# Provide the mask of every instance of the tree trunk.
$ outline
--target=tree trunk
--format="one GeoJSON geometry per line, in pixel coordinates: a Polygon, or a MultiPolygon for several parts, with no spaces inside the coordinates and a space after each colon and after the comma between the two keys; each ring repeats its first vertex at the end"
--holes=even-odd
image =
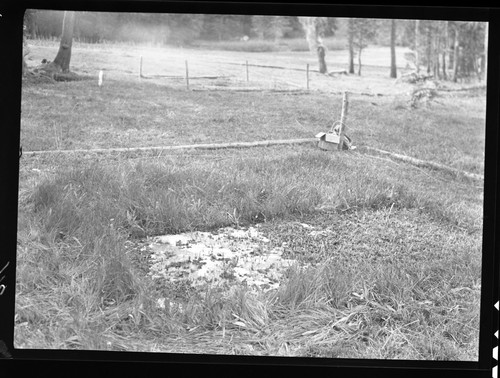
{"type": "Polygon", "coordinates": [[[391,40],[390,44],[391,58],[391,62],[390,77],[393,78],[397,78],[396,57],[396,51],[395,47],[396,43],[396,22],[393,18],[391,21],[391,40]]]}
{"type": "Polygon", "coordinates": [[[440,79],[441,79],[440,64],[441,39],[441,33],[442,29],[441,26],[442,26],[440,22],[438,21],[437,23],[436,30],[434,30],[433,47],[433,65],[434,77],[440,79]]]}
{"type": "Polygon", "coordinates": [[[37,37],[37,33],[36,31],[37,27],[36,23],[35,14],[36,11],[32,10],[30,16],[29,20],[30,26],[30,37],[31,39],[35,39],[37,37]]]}
{"type": "Polygon", "coordinates": [[[317,54],[319,66],[319,72],[323,73],[327,73],[327,68],[325,58],[325,49],[321,42],[321,38],[318,34],[317,25],[317,17],[298,17],[299,21],[304,29],[309,48],[311,52],[315,52],[317,54]]]}
{"type": "Polygon", "coordinates": [[[348,22],[349,22],[348,27],[348,32],[349,62],[349,66],[348,71],[350,74],[354,74],[354,40],[354,27],[353,23],[354,21],[351,17],[348,22]]]}
{"type": "Polygon", "coordinates": [[[459,28],[457,24],[455,27],[454,45],[453,64],[453,82],[457,82],[458,78],[459,58],[459,48],[460,50],[459,41],[459,28]]]}
{"type": "Polygon", "coordinates": [[[415,20],[415,44],[414,48],[415,54],[415,58],[416,72],[419,73],[420,69],[419,49],[419,20],[415,20]]]}
{"type": "Polygon", "coordinates": [[[431,73],[433,68],[432,65],[433,56],[432,51],[432,34],[430,25],[427,25],[426,36],[426,52],[427,68],[427,72],[428,76],[431,73]]]}
{"type": "Polygon", "coordinates": [[[358,75],[361,76],[361,70],[362,66],[361,61],[361,55],[362,49],[360,46],[358,53],[358,75]]]}
{"type": "Polygon", "coordinates": [[[61,68],[62,72],[69,72],[69,68],[71,56],[71,52],[73,36],[75,20],[75,11],[65,11],[63,20],[62,35],[59,50],[56,57],[53,62],[53,63],[61,68]]]}
{"type": "Polygon", "coordinates": [[[441,79],[440,66],[440,56],[438,51],[437,49],[435,53],[434,70],[434,76],[439,79],[441,79]]]}
{"type": "Polygon", "coordinates": [[[447,71],[446,60],[446,54],[445,50],[443,50],[442,55],[442,75],[444,80],[447,80],[447,74],[446,69],[447,71]]]}
{"type": "Polygon", "coordinates": [[[487,65],[488,55],[488,47],[489,29],[489,25],[487,24],[485,24],[485,33],[484,48],[483,67],[483,77],[486,82],[487,76],[487,71],[488,63],[487,65]]]}
{"type": "Polygon", "coordinates": [[[22,73],[23,77],[25,75],[27,70],[27,66],[24,55],[23,54],[22,61],[22,73]]]}
{"type": "Polygon", "coordinates": [[[325,49],[322,45],[318,46],[317,51],[319,66],[319,72],[324,74],[327,73],[327,68],[325,58],[325,49]]]}
{"type": "Polygon", "coordinates": [[[447,81],[447,67],[446,58],[449,46],[448,47],[449,40],[448,42],[449,36],[449,23],[447,20],[445,23],[444,44],[442,52],[442,69],[443,79],[447,81]]]}

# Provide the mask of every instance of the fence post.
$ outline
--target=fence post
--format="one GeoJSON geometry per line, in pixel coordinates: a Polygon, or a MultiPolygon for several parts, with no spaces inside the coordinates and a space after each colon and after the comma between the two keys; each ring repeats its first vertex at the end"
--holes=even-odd
{"type": "Polygon", "coordinates": [[[246,81],[249,82],[249,74],[248,59],[246,62],[246,81]]]}
{"type": "Polygon", "coordinates": [[[140,58],[140,62],[139,77],[142,78],[143,78],[142,67],[143,69],[143,57],[141,54],[140,58]]]}
{"type": "Polygon", "coordinates": [[[103,84],[103,70],[100,70],[98,76],[98,85],[100,88],[103,84]]]}
{"type": "Polygon", "coordinates": [[[189,73],[188,66],[188,62],[186,59],[185,63],[186,75],[186,85],[188,91],[189,89],[189,73]]]}
{"type": "Polygon", "coordinates": [[[341,113],[340,127],[339,134],[339,139],[338,150],[342,150],[344,142],[346,130],[346,122],[348,110],[348,93],[346,90],[343,94],[342,108],[341,113]]]}

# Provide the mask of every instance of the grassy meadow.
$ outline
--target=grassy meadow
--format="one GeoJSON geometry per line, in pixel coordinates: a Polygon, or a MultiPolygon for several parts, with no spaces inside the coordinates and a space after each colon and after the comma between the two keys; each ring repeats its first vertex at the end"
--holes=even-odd
{"type": "MultiPolygon", "coordinates": [[[[37,151],[195,144],[313,137],[339,119],[343,89],[350,91],[348,134],[359,149],[340,153],[321,151],[313,144],[242,149],[26,154],[20,160],[15,346],[19,348],[77,349],[354,358],[449,360],[477,360],[478,352],[483,195],[482,183],[442,171],[419,168],[364,152],[364,145],[444,164],[462,171],[483,174],[484,160],[485,91],[442,92],[435,102],[412,109],[407,104],[409,85],[388,79],[388,70],[368,61],[365,76],[313,77],[311,91],[282,92],[282,83],[304,83],[302,72],[264,69],[251,68],[258,78],[246,82],[240,66],[219,64],[251,59],[257,63],[298,65],[315,59],[300,51],[283,51],[278,55],[198,49],[163,49],[154,47],[75,44],[71,69],[89,76],[104,68],[105,84],[98,88],[96,79],[62,83],[23,83],[21,141],[24,151],[37,151]],[[222,227],[246,227],[256,224],[274,246],[282,247],[286,257],[298,261],[287,273],[277,290],[262,293],[237,284],[230,287],[214,284],[194,290],[187,281],[159,282],[148,277],[147,237],[197,230],[217,232],[222,227]],[[194,79],[187,91],[179,68],[172,68],[161,61],[181,62],[187,57],[198,75],[229,73],[230,78],[194,79]],[[143,55],[148,72],[182,77],[138,79],[137,56],[143,55]],[[156,307],[158,298],[168,298],[173,305],[163,308],[156,307]],[[260,90],[235,91],[249,87],[260,90]]],[[[55,55],[57,43],[32,41],[32,63],[55,55]]]]}

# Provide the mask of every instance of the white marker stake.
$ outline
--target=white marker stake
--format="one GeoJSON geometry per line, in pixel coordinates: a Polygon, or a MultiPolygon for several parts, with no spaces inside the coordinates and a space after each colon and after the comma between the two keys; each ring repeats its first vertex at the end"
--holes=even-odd
{"type": "Polygon", "coordinates": [[[103,70],[101,70],[99,71],[98,80],[98,86],[101,87],[103,83],[103,70]]]}

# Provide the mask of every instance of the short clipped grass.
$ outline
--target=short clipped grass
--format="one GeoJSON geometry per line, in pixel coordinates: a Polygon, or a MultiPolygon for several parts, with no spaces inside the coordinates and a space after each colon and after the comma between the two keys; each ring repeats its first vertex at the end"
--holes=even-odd
{"type": "MultiPolygon", "coordinates": [[[[21,144],[26,151],[35,150],[79,149],[175,145],[183,144],[216,143],[278,139],[309,138],[321,131],[329,130],[333,122],[340,119],[342,95],[337,93],[304,92],[297,94],[266,91],[256,93],[217,91],[185,91],[171,85],[137,80],[125,81],[111,80],[101,89],[92,81],[52,84],[25,85],[23,95],[21,144]]],[[[484,96],[478,93],[467,97],[460,95],[439,97],[440,102],[410,110],[402,98],[392,96],[372,97],[351,93],[348,120],[349,134],[357,147],[369,146],[447,165],[458,169],[482,174],[484,167],[484,96]]]]}

